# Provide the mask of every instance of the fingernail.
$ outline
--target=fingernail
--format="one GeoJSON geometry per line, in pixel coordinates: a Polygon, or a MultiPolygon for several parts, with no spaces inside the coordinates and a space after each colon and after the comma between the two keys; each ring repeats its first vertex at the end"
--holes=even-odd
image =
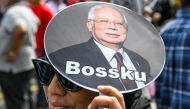
{"type": "Polygon", "coordinates": [[[100,90],[104,89],[105,86],[98,86],[99,91],[100,90]]]}

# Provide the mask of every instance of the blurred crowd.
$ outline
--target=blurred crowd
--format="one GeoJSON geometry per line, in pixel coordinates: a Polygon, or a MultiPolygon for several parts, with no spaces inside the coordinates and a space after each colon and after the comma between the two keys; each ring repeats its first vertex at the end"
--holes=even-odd
{"type": "MultiPolygon", "coordinates": [[[[60,11],[64,9],[68,6],[81,2],[86,2],[97,1],[108,2],[120,5],[128,8],[136,12],[143,17],[153,24],[158,31],[164,33],[163,29],[168,23],[176,18],[176,13],[180,8],[181,4],[180,0],[19,0],[0,0],[0,15],[1,21],[0,28],[0,55],[6,50],[5,57],[0,56],[0,86],[3,87],[0,93],[0,109],[29,109],[29,108],[23,108],[24,106],[28,107],[29,104],[31,109],[45,109],[47,106],[46,100],[45,98],[42,87],[39,83],[35,74],[33,67],[26,67],[32,64],[26,60],[37,57],[39,58],[45,56],[44,43],[44,36],[45,30],[48,24],[53,17],[60,11]],[[11,79],[7,79],[11,76],[16,75],[22,77],[28,77],[21,80],[11,79]],[[3,106],[2,101],[3,96],[9,92],[14,94],[7,96],[10,98],[3,101],[6,105],[3,106]],[[24,22],[22,19],[23,15],[25,20],[34,16],[33,21],[24,22]],[[22,1],[22,6],[17,7],[13,7],[18,2],[22,1]],[[18,106],[18,108],[14,108],[15,106],[11,104],[16,102],[23,106],[18,106]],[[9,64],[13,63],[16,58],[20,58],[17,64],[11,65],[9,64]],[[23,55],[18,56],[19,50],[22,50],[23,55]],[[23,7],[23,5],[31,9],[31,12],[23,7]],[[7,11],[6,9],[11,7],[15,9],[7,11]],[[21,96],[24,96],[24,98],[20,100],[16,100],[21,96]],[[14,37],[13,39],[4,37],[6,36],[14,37]],[[31,75],[26,76],[26,72],[31,75]],[[21,103],[27,99],[27,102],[21,103]],[[27,27],[29,31],[25,31],[27,27]],[[18,87],[22,87],[22,89],[18,89],[18,87]],[[6,60],[6,63],[1,60],[6,60]],[[8,75],[4,72],[9,72],[8,75]],[[26,34],[29,37],[25,37],[26,34]],[[23,75],[17,75],[22,73],[23,75]],[[35,35],[32,34],[34,31],[35,35]],[[9,69],[14,69],[10,71],[9,69]],[[14,3],[11,5],[9,4],[14,3]],[[13,82],[14,84],[10,83],[13,82]],[[5,29],[8,28],[8,30],[5,29]]],[[[165,81],[163,79],[158,81],[159,85],[156,85],[158,83],[156,81],[151,84],[147,87],[143,89],[143,96],[147,98],[151,101],[152,105],[152,109],[173,109],[166,106],[164,107],[161,101],[157,102],[156,98],[158,93],[157,86],[160,88],[164,83],[161,85],[160,81],[165,81]],[[156,106],[159,105],[159,108],[156,106]]],[[[165,103],[171,105],[176,102],[165,101],[165,103]]],[[[190,61],[186,61],[186,65],[190,68],[190,61]]],[[[190,73],[190,69],[187,68],[185,73],[190,73]]],[[[172,98],[172,94],[168,92],[168,97],[172,98]]],[[[190,92],[184,92],[189,96],[190,96],[190,92]]],[[[190,103],[189,105],[187,101],[187,108],[190,108],[190,103]]],[[[187,46],[186,49],[190,50],[190,46],[187,46]]],[[[190,75],[185,81],[189,81],[190,75]]],[[[169,86],[171,91],[173,90],[172,86],[169,86]]],[[[176,109],[182,109],[177,105],[176,109]]],[[[188,51],[186,55],[190,55],[188,51]]],[[[180,95],[174,97],[181,97],[180,95]]],[[[160,97],[159,100],[164,98],[162,98],[158,95],[160,97]]],[[[188,25],[188,31],[190,28],[188,25]]],[[[169,64],[175,64],[174,62],[169,64]]],[[[183,92],[177,92],[182,94],[183,92]]],[[[176,53],[172,55],[177,55],[176,53]]],[[[177,89],[173,91],[178,91],[177,89]]],[[[172,75],[168,77],[172,77],[172,75]]],[[[158,90],[163,91],[165,90],[158,90]]]]}

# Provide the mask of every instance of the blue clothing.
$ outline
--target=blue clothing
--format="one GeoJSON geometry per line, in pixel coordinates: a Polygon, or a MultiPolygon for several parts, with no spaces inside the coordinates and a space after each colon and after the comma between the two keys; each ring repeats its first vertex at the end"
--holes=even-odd
{"type": "Polygon", "coordinates": [[[166,60],[164,68],[161,74],[156,81],[156,98],[158,109],[190,109],[190,10],[178,10],[176,14],[176,19],[172,21],[171,21],[162,28],[160,32],[163,39],[165,45],[166,55],[166,60]]]}

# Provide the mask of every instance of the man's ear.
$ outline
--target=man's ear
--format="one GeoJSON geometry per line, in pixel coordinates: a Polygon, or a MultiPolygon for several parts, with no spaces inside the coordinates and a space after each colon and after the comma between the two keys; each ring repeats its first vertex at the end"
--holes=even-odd
{"type": "Polygon", "coordinates": [[[92,22],[88,20],[86,23],[87,27],[89,31],[92,31],[92,22]]]}

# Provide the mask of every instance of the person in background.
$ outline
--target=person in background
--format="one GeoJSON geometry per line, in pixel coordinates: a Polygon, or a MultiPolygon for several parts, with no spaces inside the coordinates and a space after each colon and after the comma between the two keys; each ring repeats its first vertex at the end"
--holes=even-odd
{"type": "Polygon", "coordinates": [[[28,0],[30,4],[30,7],[37,17],[39,18],[40,22],[38,30],[35,35],[36,37],[36,43],[37,45],[36,50],[36,54],[38,58],[44,56],[45,56],[44,44],[43,42],[44,38],[44,34],[47,26],[50,20],[52,19],[53,15],[51,10],[49,6],[44,1],[38,0],[28,0]]]}
{"type": "Polygon", "coordinates": [[[66,4],[61,0],[49,0],[47,3],[51,9],[51,10],[53,14],[54,15],[58,13],[60,11],[66,8],[66,4]]]}
{"type": "Polygon", "coordinates": [[[136,12],[141,15],[143,14],[143,8],[146,4],[147,5],[151,4],[151,1],[150,3],[146,0],[100,0],[100,1],[113,3],[119,5],[120,5],[124,7],[128,8],[136,12]]]}
{"type": "MultiPolygon", "coordinates": [[[[36,101],[37,95],[32,96],[31,98],[30,87],[30,81],[33,76],[34,76],[35,72],[34,67],[32,64],[31,60],[32,58],[36,58],[35,50],[35,46],[34,33],[37,29],[38,21],[38,19],[32,11],[31,11],[26,2],[19,2],[22,0],[2,0],[0,1],[1,5],[1,10],[4,12],[3,17],[1,22],[0,35],[0,83],[4,96],[6,103],[7,109],[34,109],[36,101]]],[[[32,89],[33,91],[37,91],[37,87],[33,87],[32,89]]]]}
{"type": "MultiPolygon", "coordinates": [[[[52,19],[53,15],[51,10],[49,6],[44,1],[40,0],[28,0],[30,4],[30,7],[37,17],[39,18],[40,22],[39,27],[35,35],[37,47],[36,48],[36,54],[38,58],[43,57],[41,56],[45,56],[44,43],[43,44],[44,40],[44,34],[47,26],[50,20],[52,19]]],[[[47,105],[45,97],[42,86],[38,81],[39,89],[39,90],[37,102],[37,108],[44,109],[45,109],[46,106],[47,108],[47,105]]]]}
{"type": "Polygon", "coordinates": [[[156,100],[158,108],[159,109],[189,109],[190,107],[190,99],[189,101],[190,95],[190,86],[189,88],[190,82],[190,57],[189,59],[190,53],[190,0],[181,0],[181,9],[178,10],[176,14],[176,18],[168,23],[161,29],[160,34],[162,37],[165,45],[166,55],[166,60],[165,65],[161,74],[156,81],[156,100]]]}
{"type": "Polygon", "coordinates": [[[142,16],[147,20],[150,22],[152,21],[151,14],[152,16],[153,11],[149,6],[145,6],[143,12],[142,16]]]}
{"type": "Polygon", "coordinates": [[[151,16],[151,20],[152,18],[151,22],[155,27],[158,31],[160,31],[160,27],[158,23],[162,16],[161,15],[159,12],[153,12],[151,16]]]}
{"type": "Polygon", "coordinates": [[[153,8],[154,13],[155,12],[159,12],[161,15],[162,16],[158,23],[160,27],[161,26],[162,26],[164,22],[172,17],[171,10],[171,6],[173,6],[169,3],[173,0],[158,0],[154,7],[153,8]]]}

